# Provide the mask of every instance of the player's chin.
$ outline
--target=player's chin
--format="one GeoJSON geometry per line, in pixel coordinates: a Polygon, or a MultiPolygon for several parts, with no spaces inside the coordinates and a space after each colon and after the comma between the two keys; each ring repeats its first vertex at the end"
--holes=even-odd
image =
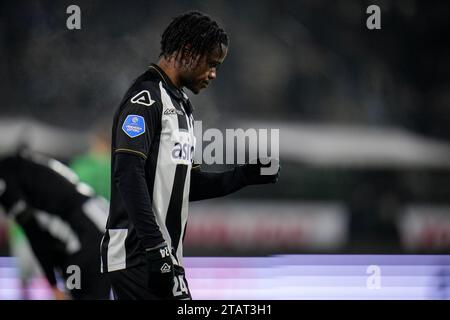
{"type": "Polygon", "coordinates": [[[204,87],[196,86],[191,86],[193,87],[189,87],[188,89],[195,94],[198,94],[203,88],[204,87]]]}

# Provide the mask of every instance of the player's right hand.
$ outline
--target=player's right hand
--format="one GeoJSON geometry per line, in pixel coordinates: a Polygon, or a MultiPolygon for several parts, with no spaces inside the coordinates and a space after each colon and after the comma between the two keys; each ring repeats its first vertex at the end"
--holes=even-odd
{"type": "Polygon", "coordinates": [[[174,269],[169,247],[165,243],[164,245],[151,249],[146,249],[146,258],[148,266],[148,283],[149,289],[153,291],[157,295],[164,299],[168,299],[173,297],[174,275],[174,269]]]}
{"type": "MultiPolygon", "coordinates": [[[[243,173],[245,184],[250,185],[260,184],[275,183],[278,181],[280,168],[279,161],[272,159],[266,164],[263,164],[259,158],[258,158],[238,167],[239,170],[243,173]],[[262,174],[262,168],[270,168],[272,164],[272,161],[274,161],[274,166],[276,169],[275,171],[269,174],[262,174]]],[[[266,161],[270,159],[265,159],[266,161]]]]}

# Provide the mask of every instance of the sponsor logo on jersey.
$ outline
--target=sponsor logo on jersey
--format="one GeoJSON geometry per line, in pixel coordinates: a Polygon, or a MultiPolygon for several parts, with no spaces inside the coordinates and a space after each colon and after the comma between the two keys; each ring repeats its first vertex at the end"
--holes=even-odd
{"type": "Polygon", "coordinates": [[[191,136],[189,132],[185,130],[176,130],[172,133],[171,142],[172,140],[171,158],[174,163],[187,165],[191,164],[194,156],[195,146],[195,136],[191,136]]]}
{"type": "Polygon", "coordinates": [[[145,121],[143,117],[138,115],[128,115],[124,121],[122,126],[122,130],[131,138],[134,138],[141,135],[146,132],[145,131],[145,121]]]}
{"type": "Polygon", "coordinates": [[[151,99],[151,98],[150,94],[148,90],[143,90],[131,98],[131,102],[135,104],[140,104],[146,106],[151,106],[155,101],[151,99]]]}
{"type": "Polygon", "coordinates": [[[191,163],[193,157],[194,151],[194,146],[189,143],[182,143],[176,142],[173,147],[172,150],[172,158],[175,162],[183,164],[187,164],[191,163]]]}

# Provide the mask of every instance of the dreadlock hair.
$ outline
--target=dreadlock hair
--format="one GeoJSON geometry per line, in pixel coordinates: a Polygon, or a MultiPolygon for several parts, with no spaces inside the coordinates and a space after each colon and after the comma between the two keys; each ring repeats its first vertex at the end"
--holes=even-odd
{"type": "Polygon", "coordinates": [[[161,52],[159,56],[163,56],[167,58],[176,52],[176,60],[185,60],[186,65],[191,65],[197,57],[202,57],[218,47],[222,50],[221,44],[228,46],[229,38],[225,31],[218,25],[216,21],[212,20],[209,16],[198,11],[190,11],[174,18],[162,34],[161,41],[161,52]]]}

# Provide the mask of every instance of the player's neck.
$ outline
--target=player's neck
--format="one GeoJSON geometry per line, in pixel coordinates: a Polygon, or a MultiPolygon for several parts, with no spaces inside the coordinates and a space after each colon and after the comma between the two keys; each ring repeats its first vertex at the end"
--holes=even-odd
{"type": "Polygon", "coordinates": [[[169,61],[163,57],[161,58],[160,58],[157,64],[164,72],[169,78],[174,86],[180,89],[183,87],[181,83],[181,80],[175,67],[173,61],[169,61]]]}

